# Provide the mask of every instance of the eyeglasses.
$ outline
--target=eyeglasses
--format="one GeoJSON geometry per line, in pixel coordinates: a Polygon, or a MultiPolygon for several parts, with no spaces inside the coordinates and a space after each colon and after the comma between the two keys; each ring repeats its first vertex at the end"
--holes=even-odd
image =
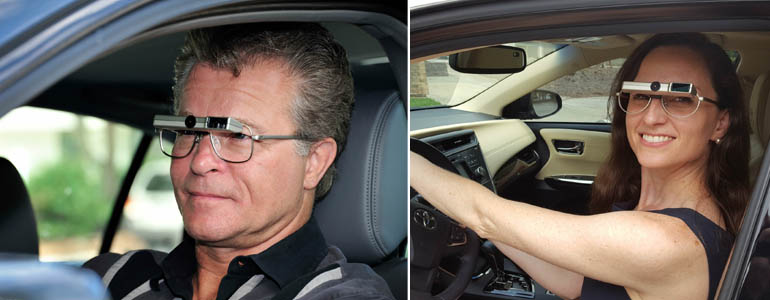
{"type": "Polygon", "coordinates": [[[189,155],[197,143],[199,143],[204,135],[208,135],[215,154],[222,160],[233,163],[240,163],[248,161],[253,156],[254,142],[273,139],[278,140],[287,140],[291,139],[308,141],[308,138],[296,135],[253,135],[251,128],[233,117],[196,117],[192,115],[187,116],[155,115],[153,123],[159,134],[159,142],[162,152],[166,155],[173,158],[183,158],[189,155]]]}
{"type": "Polygon", "coordinates": [[[208,135],[213,149],[216,155],[221,159],[227,162],[234,163],[240,163],[248,161],[253,156],[254,142],[266,140],[288,140],[292,139],[301,140],[307,140],[306,138],[295,135],[253,135],[251,129],[246,125],[242,125],[242,133],[223,131],[178,130],[163,129],[159,129],[159,137],[161,150],[166,155],[173,158],[184,158],[190,154],[197,143],[199,143],[204,135],[208,135]]]}
{"type": "Polygon", "coordinates": [[[717,101],[697,95],[694,85],[690,83],[664,83],[654,82],[650,83],[634,82],[625,81],[620,92],[617,93],[618,105],[626,114],[636,114],[645,111],[652,101],[652,99],[660,99],[663,109],[668,115],[678,118],[686,118],[696,113],[701,103],[705,101],[713,104],[719,106],[717,101]]]}

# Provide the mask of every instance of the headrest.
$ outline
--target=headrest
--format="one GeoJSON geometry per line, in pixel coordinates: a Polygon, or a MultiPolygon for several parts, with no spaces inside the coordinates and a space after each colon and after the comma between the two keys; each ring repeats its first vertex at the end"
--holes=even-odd
{"type": "Polygon", "coordinates": [[[406,114],[402,101],[395,90],[377,90],[357,94],[346,146],[337,161],[337,176],[330,191],[316,207],[314,213],[328,243],[339,247],[350,262],[377,263],[394,251],[407,235],[407,135],[406,114]]]}
{"type": "Polygon", "coordinates": [[[0,188],[3,192],[3,199],[0,203],[0,241],[0,252],[6,252],[30,254],[38,255],[38,239],[34,214],[31,204],[29,196],[23,181],[17,170],[10,161],[4,158],[0,157],[0,188]]]}
{"type": "Polygon", "coordinates": [[[770,118],[770,105],[767,105],[770,100],[770,72],[766,72],[758,76],[753,87],[750,98],[751,125],[754,132],[758,137],[761,143],[762,148],[765,147],[770,139],[770,118]]]}

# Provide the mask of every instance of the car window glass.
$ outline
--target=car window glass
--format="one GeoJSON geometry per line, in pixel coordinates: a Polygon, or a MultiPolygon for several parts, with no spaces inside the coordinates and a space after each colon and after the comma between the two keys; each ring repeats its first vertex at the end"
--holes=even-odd
{"type": "Polygon", "coordinates": [[[768,299],[770,296],[770,287],[767,283],[768,274],[770,274],[770,214],[765,214],[761,222],[761,226],[757,236],[755,236],[749,267],[741,290],[739,299],[768,299]]]}
{"type": "Polygon", "coordinates": [[[136,249],[153,249],[168,252],[174,248],[181,240],[183,233],[182,219],[176,203],[169,171],[171,159],[163,154],[160,149],[157,136],[151,144],[142,166],[137,173],[129,193],[128,199],[124,207],[124,212],[116,236],[130,237],[131,243],[113,243],[111,252],[123,252],[136,249]]]}
{"type": "MultiPolygon", "coordinates": [[[[412,64],[410,70],[410,108],[437,106],[452,106],[460,104],[472,98],[512,74],[471,74],[454,71],[449,65],[447,55],[412,64]]],[[[526,51],[528,65],[533,63],[562,47],[564,45],[535,41],[504,44],[508,46],[519,47],[526,51]]]]}
{"type": "MultiPolygon", "coordinates": [[[[110,216],[115,198],[141,136],[140,131],[126,126],[76,114],[39,108],[23,107],[14,110],[0,118],[0,155],[11,161],[18,170],[27,188],[35,214],[39,239],[40,260],[45,261],[61,261],[82,262],[97,255],[102,240],[104,229],[110,216]]],[[[116,243],[122,242],[119,236],[116,243]]]]}
{"type": "Polygon", "coordinates": [[[608,100],[613,80],[626,59],[622,58],[603,62],[561,77],[539,88],[539,89],[558,93],[562,99],[562,108],[555,114],[546,118],[531,120],[532,121],[565,122],[596,123],[609,123],[610,119],[608,115],[608,100]]]}
{"type": "Polygon", "coordinates": [[[154,175],[150,180],[146,188],[147,191],[156,192],[170,191],[173,192],[173,187],[169,176],[165,175],[154,175]]]}

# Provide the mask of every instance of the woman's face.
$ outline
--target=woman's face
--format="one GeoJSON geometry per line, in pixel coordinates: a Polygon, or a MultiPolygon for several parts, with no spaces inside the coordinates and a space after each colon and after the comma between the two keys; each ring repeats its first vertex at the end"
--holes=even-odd
{"type": "MultiPolygon", "coordinates": [[[[726,131],[729,124],[729,116],[726,110],[721,112],[716,105],[703,101],[696,113],[686,118],[671,117],[665,112],[659,99],[654,98],[645,111],[635,114],[626,114],[626,130],[630,146],[634,152],[642,168],[675,170],[684,167],[704,168],[708,158],[710,142],[722,137],[726,131]]],[[[657,81],[663,83],[677,82],[694,84],[700,96],[720,101],[711,83],[709,72],[701,56],[688,48],[672,46],[655,48],[643,60],[634,82],[650,82],[657,81]]]]}

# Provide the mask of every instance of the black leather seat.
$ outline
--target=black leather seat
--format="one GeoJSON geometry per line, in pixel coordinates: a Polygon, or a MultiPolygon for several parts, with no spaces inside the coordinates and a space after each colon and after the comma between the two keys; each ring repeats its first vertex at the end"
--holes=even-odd
{"type": "Polygon", "coordinates": [[[337,177],[329,193],[316,207],[314,212],[328,243],[339,247],[351,262],[367,263],[387,281],[396,299],[407,299],[407,261],[396,253],[407,236],[407,135],[406,114],[403,103],[396,90],[376,90],[357,93],[347,144],[337,162],[337,177]]]}
{"type": "Polygon", "coordinates": [[[0,253],[13,253],[38,255],[39,248],[34,212],[32,208],[30,198],[24,183],[17,170],[10,161],[4,158],[0,157],[0,191],[2,191],[3,196],[0,202],[0,242],[0,253]]]}

